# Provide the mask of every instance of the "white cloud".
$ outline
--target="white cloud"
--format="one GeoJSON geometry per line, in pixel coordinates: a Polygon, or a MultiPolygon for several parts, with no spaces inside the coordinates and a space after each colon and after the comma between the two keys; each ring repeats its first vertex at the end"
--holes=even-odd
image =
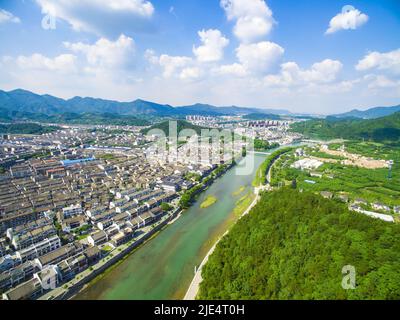
{"type": "Polygon", "coordinates": [[[217,68],[213,69],[213,72],[220,75],[233,75],[239,77],[243,77],[247,75],[246,69],[245,69],[243,65],[238,63],[234,63],[234,64],[227,65],[223,65],[217,68]]]}
{"type": "Polygon", "coordinates": [[[181,73],[183,69],[189,66],[192,62],[192,58],[184,56],[171,56],[164,54],[162,54],[159,58],[159,65],[164,68],[163,75],[166,79],[167,78],[173,77],[177,72],[181,73]]]}
{"type": "Polygon", "coordinates": [[[54,58],[50,58],[46,57],[38,53],[36,53],[30,56],[18,56],[15,61],[18,67],[24,70],[30,69],[43,70],[54,72],[68,73],[76,71],[76,56],[69,54],[63,54],[58,56],[54,58]]]}
{"type": "Polygon", "coordinates": [[[328,30],[327,29],[326,34],[331,34],[341,30],[347,30],[351,29],[354,30],[363,25],[369,20],[369,17],[365,14],[354,8],[349,6],[350,7],[344,7],[344,9],[348,8],[348,10],[344,10],[343,12],[338,14],[331,19],[328,30]]]}
{"type": "Polygon", "coordinates": [[[234,33],[237,38],[242,42],[247,43],[252,43],[269,34],[271,31],[275,22],[273,18],[272,12],[265,2],[264,0],[221,0],[220,3],[221,7],[225,10],[228,20],[235,20],[234,33]]]}
{"type": "Polygon", "coordinates": [[[144,57],[150,64],[155,65],[159,63],[159,57],[158,57],[153,49],[147,49],[144,54],[144,57]]]}
{"type": "Polygon", "coordinates": [[[222,59],[224,54],[224,48],[229,44],[229,40],[223,36],[219,30],[210,29],[206,31],[204,30],[197,32],[203,45],[197,47],[193,47],[193,52],[194,54],[200,62],[214,62],[218,61],[222,59]]]}
{"type": "Polygon", "coordinates": [[[114,42],[104,38],[100,38],[97,42],[92,45],[80,42],[74,43],[64,42],[64,46],[68,49],[76,53],[80,53],[84,54],[89,65],[92,67],[104,69],[113,69],[126,66],[131,63],[134,52],[134,43],[133,39],[124,35],[120,35],[120,37],[114,42]]]}
{"type": "Polygon", "coordinates": [[[199,79],[202,75],[203,74],[202,70],[198,67],[187,67],[189,68],[184,68],[179,75],[180,79],[185,80],[194,80],[199,79]]]}
{"type": "Polygon", "coordinates": [[[323,61],[313,64],[310,69],[303,70],[294,62],[288,62],[281,65],[281,72],[277,75],[269,75],[264,78],[267,85],[272,86],[284,87],[299,86],[314,84],[321,84],[333,82],[337,77],[343,66],[341,62],[335,60],[327,59],[323,61]]]}
{"type": "Polygon", "coordinates": [[[236,50],[236,54],[238,59],[243,66],[244,69],[250,72],[258,73],[262,73],[267,71],[274,66],[284,53],[284,49],[280,46],[275,43],[265,41],[253,44],[241,44],[236,50]]]}
{"type": "Polygon", "coordinates": [[[90,32],[100,35],[115,36],[122,32],[126,33],[132,31],[140,31],[144,29],[148,23],[149,18],[154,14],[154,7],[150,1],[142,0],[35,0],[41,7],[43,13],[50,14],[71,24],[74,30],[90,32]]]}
{"type": "Polygon", "coordinates": [[[369,74],[371,75],[367,75],[363,78],[368,82],[368,88],[372,89],[389,88],[393,88],[397,87],[400,88],[400,81],[394,80],[387,77],[383,75],[379,75],[369,74]]]}
{"type": "Polygon", "coordinates": [[[19,18],[15,16],[11,13],[5,10],[1,9],[0,10],[0,24],[5,23],[11,22],[12,23],[19,23],[21,22],[19,18]]]}
{"type": "Polygon", "coordinates": [[[373,69],[382,70],[390,72],[396,74],[400,74],[400,49],[398,49],[393,51],[385,53],[376,52],[372,52],[367,55],[362,59],[360,60],[356,66],[356,70],[361,71],[365,71],[373,69]]]}

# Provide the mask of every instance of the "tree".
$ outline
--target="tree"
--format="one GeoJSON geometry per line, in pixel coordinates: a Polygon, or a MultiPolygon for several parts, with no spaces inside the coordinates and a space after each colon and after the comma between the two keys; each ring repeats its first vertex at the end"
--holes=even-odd
{"type": "Polygon", "coordinates": [[[171,210],[172,210],[172,206],[170,204],[163,202],[160,206],[163,211],[167,212],[171,210]]]}
{"type": "Polygon", "coordinates": [[[200,284],[199,299],[258,299],[262,300],[271,299],[400,299],[400,225],[392,224],[357,213],[350,212],[345,204],[323,198],[318,195],[308,192],[301,193],[288,187],[277,191],[262,194],[260,201],[247,216],[243,217],[219,243],[202,271],[203,282],[200,284]],[[345,265],[353,265],[356,270],[357,290],[343,290],[342,285],[343,276],[342,270],[345,265]]]}

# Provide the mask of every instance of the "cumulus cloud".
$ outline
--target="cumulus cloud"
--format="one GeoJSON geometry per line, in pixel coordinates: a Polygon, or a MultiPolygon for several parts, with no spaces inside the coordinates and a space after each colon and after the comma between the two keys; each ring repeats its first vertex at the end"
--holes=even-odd
{"type": "Polygon", "coordinates": [[[284,49],[280,46],[272,42],[265,41],[261,42],[252,44],[241,44],[236,50],[236,54],[238,59],[245,70],[250,72],[259,73],[266,72],[270,70],[270,68],[274,66],[284,53],[284,49]]]}
{"type": "Polygon", "coordinates": [[[126,33],[146,30],[149,26],[149,18],[151,18],[154,12],[154,7],[150,1],[142,0],[36,0],[42,9],[43,13],[49,14],[57,18],[68,22],[74,30],[94,33],[98,35],[115,36],[122,32],[126,33]]]}
{"type": "Polygon", "coordinates": [[[155,65],[159,63],[159,57],[158,57],[153,49],[147,49],[144,54],[144,57],[151,65],[155,65]]]}
{"type": "Polygon", "coordinates": [[[267,5],[264,0],[221,0],[220,3],[221,7],[225,10],[228,20],[236,21],[234,28],[234,34],[241,42],[248,43],[252,43],[269,34],[271,31],[275,22],[273,18],[273,13],[267,5]]]}
{"type": "Polygon", "coordinates": [[[190,57],[184,56],[172,56],[164,54],[157,56],[153,49],[147,49],[144,55],[145,59],[152,65],[162,67],[162,72],[163,78],[169,81],[176,79],[187,81],[192,81],[197,80],[204,76],[205,72],[202,64],[190,57]]]}
{"type": "Polygon", "coordinates": [[[243,77],[247,75],[247,72],[243,65],[238,63],[232,63],[234,64],[227,65],[223,65],[213,69],[213,71],[215,74],[222,75],[233,75],[239,77],[243,77]]]}
{"type": "Polygon", "coordinates": [[[12,23],[19,23],[21,22],[19,18],[15,16],[11,13],[5,10],[1,9],[0,10],[0,24],[5,23],[11,22],[12,23]]]}
{"type": "Polygon", "coordinates": [[[336,80],[338,74],[341,70],[343,66],[341,62],[336,60],[327,59],[320,62],[313,64],[310,69],[303,70],[294,62],[288,62],[281,65],[281,72],[277,75],[269,75],[265,77],[266,84],[270,86],[286,87],[297,86],[302,86],[312,84],[320,84],[329,83],[336,80]]]}
{"type": "Polygon", "coordinates": [[[75,53],[81,53],[85,56],[87,61],[90,66],[87,70],[106,69],[114,69],[127,66],[132,62],[134,51],[134,43],[133,39],[122,34],[116,41],[111,41],[105,38],[101,38],[93,44],[88,44],[80,42],[74,43],[64,42],[64,46],[75,53]]]}
{"type": "Polygon", "coordinates": [[[223,36],[219,30],[210,29],[206,31],[204,30],[198,32],[202,45],[198,47],[193,47],[193,52],[194,54],[200,62],[214,62],[218,61],[222,59],[224,54],[224,48],[229,44],[229,40],[223,36]]]}
{"type": "MultiPolygon", "coordinates": [[[[183,69],[187,68],[193,62],[192,58],[184,56],[172,56],[164,54],[162,54],[159,58],[158,62],[160,66],[164,68],[163,75],[165,78],[169,78],[173,77],[176,73],[181,73],[183,69]]],[[[187,71],[186,71],[186,73],[191,73],[187,71]]]]}
{"type": "Polygon", "coordinates": [[[375,52],[368,53],[364,58],[360,60],[356,66],[356,70],[361,71],[365,71],[373,69],[386,71],[397,74],[400,74],[400,49],[399,49],[385,53],[375,52]]]}
{"type": "Polygon", "coordinates": [[[54,72],[69,73],[77,70],[76,63],[77,59],[75,55],[69,54],[64,54],[57,56],[53,58],[50,58],[38,53],[36,53],[30,56],[18,56],[15,60],[16,66],[24,70],[30,69],[33,70],[44,70],[54,72]]]}
{"type": "Polygon", "coordinates": [[[338,14],[330,20],[329,28],[327,29],[326,34],[332,34],[338,31],[343,30],[347,30],[351,29],[354,30],[363,25],[370,19],[366,14],[360,12],[359,10],[349,6],[344,8],[343,12],[338,14]]]}

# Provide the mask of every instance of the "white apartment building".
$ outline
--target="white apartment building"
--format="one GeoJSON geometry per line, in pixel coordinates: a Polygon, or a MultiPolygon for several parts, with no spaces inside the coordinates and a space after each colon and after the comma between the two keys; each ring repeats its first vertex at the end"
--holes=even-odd
{"type": "Polygon", "coordinates": [[[16,250],[16,255],[18,259],[20,259],[22,263],[26,262],[27,261],[32,260],[61,247],[61,241],[60,239],[57,235],[50,238],[48,238],[27,248],[17,251],[16,250]]]}

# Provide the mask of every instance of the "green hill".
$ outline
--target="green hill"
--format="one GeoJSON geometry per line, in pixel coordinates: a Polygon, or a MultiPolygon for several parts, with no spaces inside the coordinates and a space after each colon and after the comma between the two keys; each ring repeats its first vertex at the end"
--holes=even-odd
{"type": "MultiPolygon", "coordinates": [[[[186,121],[180,120],[176,120],[177,126],[177,133],[178,133],[185,129],[191,129],[195,131],[198,135],[201,135],[201,130],[203,129],[207,129],[207,128],[195,125],[192,124],[186,121]]],[[[161,130],[166,134],[164,135],[169,136],[170,122],[171,121],[165,121],[154,125],[149,128],[143,129],[142,132],[143,134],[147,134],[149,131],[157,129],[161,130]]]]}
{"type": "Polygon", "coordinates": [[[0,133],[3,134],[32,134],[39,135],[41,134],[55,131],[59,129],[58,127],[50,126],[42,126],[38,124],[32,123],[17,123],[13,124],[0,124],[0,133]]]}
{"type": "Polygon", "coordinates": [[[252,299],[256,300],[283,299],[400,299],[400,225],[388,223],[349,211],[344,204],[338,203],[307,192],[301,193],[291,189],[285,189],[264,195],[252,211],[235,225],[229,234],[222,239],[202,271],[203,281],[200,286],[199,299],[252,299]],[[356,290],[343,290],[342,285],[343,276],[342,269],[348,265],[354,266],[356,270],[356,290]]]}
{"type": "Polygon", "coordinates": [[[255,113],[251,113],[241,117],[244,119],[249,120],[255,120],[253,121],[262,120],[280,120],[282,119],[279,115],[271,114],[255,113]]]}
{"type": "Polygon", "coordinates": [[[11,111],[4,108],[0,108],[0,121],[6,122],[21,121],[33,121],[45,123],[79,124],[102,125],[120,125],[143,126],[151,124],[146,120],[137,118],[137,117],[129,115],[122,115],[110,113],[84,113],[80,114],[71,112],[67,112],[60,114],[48,115],[40,113],[35,113],[19,111],[11,111]]]}
{"type": "Polygon", "coordinates": [[[334,138],[352,139],[359,140],[363,139],[371,141],[382,142],[400,142],[400,112],[388,116],[380,118],[368,120],[354,119],[340,119],[332,117],[322,120],[313,120],[292,124],[292,130],[303,134],[312,138],[325,138],[329,139],[334,138]]]}
{"type": "Polygon", "coordinates": [[[368,109],[364,111],[357,110],[357,109],[341,114],[334,115],[335,117],[340,118],[347,118],[352,117],[366,119],[373,119],[390,115],[397,112],[400,112],[400,105],[396,105],[398,106],[386,107],[376,107],[368,109]]]}

